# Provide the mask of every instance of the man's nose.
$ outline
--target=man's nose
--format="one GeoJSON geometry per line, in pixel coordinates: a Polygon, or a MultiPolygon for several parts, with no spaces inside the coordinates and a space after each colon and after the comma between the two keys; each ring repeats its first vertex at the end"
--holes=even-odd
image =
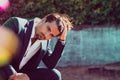
{"type": "Polygon", "coordinates": [[[46,32],[44,33],[45,37],[49,36],[51,33],[50,32],[46,32]]]}

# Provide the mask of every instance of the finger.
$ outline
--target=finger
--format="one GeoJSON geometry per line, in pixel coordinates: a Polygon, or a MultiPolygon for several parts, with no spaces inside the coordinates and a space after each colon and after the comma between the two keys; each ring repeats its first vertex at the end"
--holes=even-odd
{"type": "Polygon", "coordinates": [[[10,76],[9,80],[14,80],[16,76],[16,74],[14,74],[10,76]]]}
{"type": "Polygon", "coordinates": [[[22,74],[17,75],[16,79],[19,80],[30,80],[27,74],[22,73],[22,74]]]}

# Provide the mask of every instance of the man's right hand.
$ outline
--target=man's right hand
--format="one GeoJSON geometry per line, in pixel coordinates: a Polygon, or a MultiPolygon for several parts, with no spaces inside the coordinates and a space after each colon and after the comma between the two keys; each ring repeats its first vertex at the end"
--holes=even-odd
{"type": "Polygon", "coordinates": [[[10,80],[30,80],[30,79],[27,74],[23,73],[16,73],[12,75],[11,75],[9,79],[10,80]]]}

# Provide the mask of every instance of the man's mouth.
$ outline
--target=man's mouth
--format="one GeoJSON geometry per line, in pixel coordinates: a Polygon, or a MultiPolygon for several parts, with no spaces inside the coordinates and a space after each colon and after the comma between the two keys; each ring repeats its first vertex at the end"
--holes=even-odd
{"type": "Polygon", "coordinates": [[[38,39],[43,40],[45,39],[45,37],[43,33],[41,33],[38,35],[38,39]]]}

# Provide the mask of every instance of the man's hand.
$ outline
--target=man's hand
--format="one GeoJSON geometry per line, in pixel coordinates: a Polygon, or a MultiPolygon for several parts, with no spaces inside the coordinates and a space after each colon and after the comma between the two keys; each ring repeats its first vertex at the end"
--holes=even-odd
{"type": "Polygon", "coordinates": [[[64,28],[64,29],[62,33],[59,37],[59,38],[61,41],[65,41],[66,39],[67,33],[68,29],[67,31],[67,26],[66,25],[68,24],[64,23],[63,22],[64,28]]]}
{"type": "Polygon", "coordinates": [[[11,75],[9,79],[10,80],[30,80],[30,79],[27,74],[21,73],[16,73],[12,75],[11,75]]]}

